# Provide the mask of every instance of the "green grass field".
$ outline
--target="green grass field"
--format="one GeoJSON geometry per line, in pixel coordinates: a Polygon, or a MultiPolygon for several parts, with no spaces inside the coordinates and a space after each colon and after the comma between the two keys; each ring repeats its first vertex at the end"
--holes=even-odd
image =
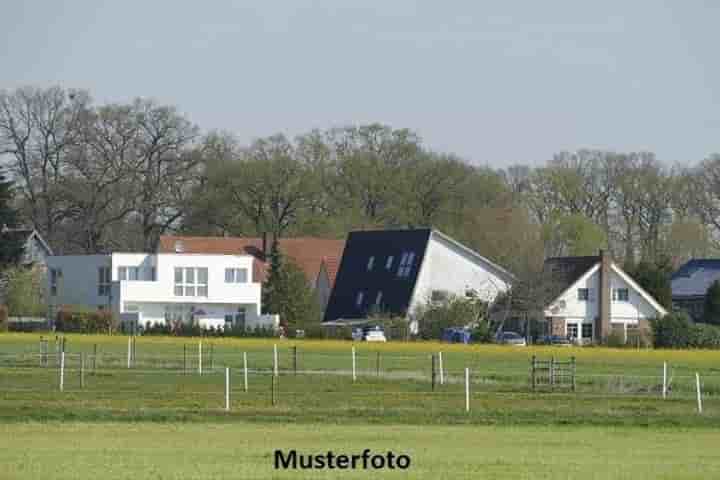
{"type": "MultiPolygon", "coordinates": [[[[339,478],[330,473],[289,472],[277,474],[271,470],[273,445],[320,453],[331,447],[355,453],[365,448],[413,451],[413,471],[384,474],[407,478],[463,478],[488,471],[488,478],[703,478],[717,476],[718,459],[709,447],[720,435],[720,351],[617,350],[601,348],[518,348],[483,345],[464,346],[430,343],[355,344],[339,341],[289,341],[250,339],[203,339],[203,375],[199,375],[198,338],[138,337],[134,366],[127,368],[127,337],[67,335],[64,392],[60,392],[56,355],[49,355],[46,366],[40,366],[39,334],[1,334],[0,339],[0,426],[5,448],[0,449],[1,478],[75,478],[130,478],[339,478]],[[531,357],[576,358],[577,390],[532,391],[529,385],[531,357]],[[431,355],[443,351],[446,384],[431,390],[431,355]],[[662,363],[669,362],[671,391],[668,400],[661,399],[662,363]],[[694,377],[696,371],[702,376],[704,414],[697,414],[694,377]],[[225,366],[231,368],[231,411],[224,411],[225,366]],[[471,411],[465,412],[464,367],[471,368],[471,411]],[[272,387],[273,345],[278,344],[280,375],[272,387]],[[249,359],[248,392],[243,389],[243,352],[249,359]],[[357,381],[352,376],[351,347],[356,347],[357,381]],[[80,353],[84,359],[84,386],[80,385],[80,353]],[[110,454],[115,460],[108,472],[101,469],[110,454]]],[[[367,472],[343,472],[343,478],[365,478],[367,472]]],[[[54,335],[50,337],[50,351],[54,354],[54,335]]]]}
{"type": "Polygon", "coordinates": [[[0,478],[7,480],[44,479],[213,479],[332,479],[336,478],[489,479],[631,479],[646,478],[675,480],[717,478],[720,473],[720,459],[715,451],[720,435],[718,431],[652,430],[638,428],[556,427],[436,427],[381,425],[343,425],[173,424],[72,423],[44,424],[35,423],[0,425],[0,478]],[[336,453],[356,454],[366,448],[379,452],[391,451],[411,456],[410,468],[404,471],[300,470],[276,471],[273,467],[274,449],[296,449],[300,452],[317,454],[331,450],[336,453]]]}

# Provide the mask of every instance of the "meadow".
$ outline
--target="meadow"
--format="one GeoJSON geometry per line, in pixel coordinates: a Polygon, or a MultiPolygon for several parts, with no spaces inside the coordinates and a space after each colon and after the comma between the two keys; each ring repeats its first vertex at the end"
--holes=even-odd
{"type": "MultiPolygon", "coordinates": [[[[66,335],[64,386],[61,393],[55,335],[41,334],[50,341],[46,365],[40,354],[40,334],[0,334],[0,478],[338,478],[337,472],[272,471],[273,448],[294,448],[320,454],[329,448],[355,453],[363,449],[409,451],[415,462],[411,471],[382,472],[385,478],[717,478],[720,459],[709,446],[720,440],[720,352],[550,347],[521,348],[490,345],[451,345],[432,342],[374,344],[333,341],[203,338],[137,337],[130,369],[127,364],[128,336],[66,335]],[[565,388],[531,390],[530,384],[531,358],[576,359],[576,391],[565,388]],[[444,384],[432,386],[432,354],[443,353],[444,384]],[[663,361],[668,363],[670,389],[667,400],[661,395],[663,361]],[[465,411],[464,368],[470,368],[470,412],[465,411]],[[698,414],[694,373],[701,375],[703,412],[698,414]],[[230,410],[225,411],[225,368],[230,367],[230,410]],[[278,345],[279,375],[273,378],[273,346],[278,345]],[[351,350],[355,348],[357,377],[353,382],[351,350]],[[244,387],[244,356],[248,365],[248,391],[244,387]],[[198,346],[202,342],[202,375],[198,346]]],[[[368,472],[345,471],[342,478],[367,478],[368,472]]]]}

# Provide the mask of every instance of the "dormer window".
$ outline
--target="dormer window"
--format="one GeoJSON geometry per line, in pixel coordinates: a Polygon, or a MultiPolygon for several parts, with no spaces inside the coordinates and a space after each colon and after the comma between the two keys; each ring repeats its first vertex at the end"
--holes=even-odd
{"type": "Polygon", "coordinates": [[[372,271],[374,264],[374,256],[370,256],[368,262],[367,267],[367,271],[372,271]]]}
{"type": "Polygon", "coordinates": [[[589,299],[589,289],[587,288],[580,288],[577,290],[578,300],[581,301],[588,301],[589,299]]]}
{"type": "Polygon", "coordinates": [[[356,305],[359,309],[362,306],[364,293],[361,291],[357,293],[356,301],[356,305]]]}
{"type": "Polygon", "coordinates": [[[385,266],[386,270],[390,270],[392,267],[394,256],[391,255],[387,257],[386,264],[385,266]]]}

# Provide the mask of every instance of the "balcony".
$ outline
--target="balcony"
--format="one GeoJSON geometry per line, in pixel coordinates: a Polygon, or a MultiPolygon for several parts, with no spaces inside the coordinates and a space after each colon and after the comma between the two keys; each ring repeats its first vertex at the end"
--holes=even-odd
{"type": "Polygon", "coordinates": [[[223,283],[215,284],[211,282],[208,286],[208,297],[174,296],[174,285],[163,282],[143,281],[120,281],[114,283],[119,284],[120,302],[184,303],[216,303],[247,304],[259,304],[261,297],[261,283],[223,283]]]}

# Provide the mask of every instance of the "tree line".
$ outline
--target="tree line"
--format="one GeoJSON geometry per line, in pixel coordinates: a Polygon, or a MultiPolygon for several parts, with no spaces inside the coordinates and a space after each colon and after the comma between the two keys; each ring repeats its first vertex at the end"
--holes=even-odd
{"type": "Polygon", "coordinates": [[[201,129],[175,107],[140,98],[128,103],[96,104],[86,90],[26,87],[0,93],[0,167],[14,180],[16,204],[25,223],[36,227],[59,253],[96,253],[114,250],[156,250],[160,235],[173,232],[197,235],[257,236],[267,233],[275,238],[303,235],[342,237],[352,229],[436,227],[512,270],[523,270],[549,256],[596,254],[598,248],[608,248],[615,257],[631,264],[643,260],[654,262],[715,255],[720,231],[720,155],[710,153],[706,159],[677,159],[675,164],[662,163],[650,152],[616,152],[593,150],[558,153],[550,159],[525,159],[526,163],[499,169],[473,164],[453,154],[429,150],[414,131],[375,124],[313,130],[292,139],[278,134],[243,145],[232,133],[201,129]]]}

